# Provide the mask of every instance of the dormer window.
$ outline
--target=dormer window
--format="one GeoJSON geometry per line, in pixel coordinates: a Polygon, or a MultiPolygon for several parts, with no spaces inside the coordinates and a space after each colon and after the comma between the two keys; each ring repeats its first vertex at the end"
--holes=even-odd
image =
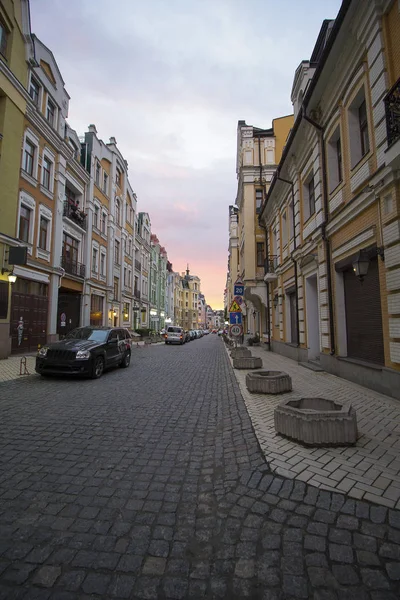
{"type": "Polygon", "coordinates": [[[47,102],[47,107],[46,118],[50,125],[54,127],[56,109],[55,105],[49,100],[47,102]]]}
{"type": "Polygon", "coordinates": [[[29,94],[32,99],[32,100],[37,107],[39,104],[40,86],[38,82],[32,77],[31,77],[29,90],[29,94]]]}

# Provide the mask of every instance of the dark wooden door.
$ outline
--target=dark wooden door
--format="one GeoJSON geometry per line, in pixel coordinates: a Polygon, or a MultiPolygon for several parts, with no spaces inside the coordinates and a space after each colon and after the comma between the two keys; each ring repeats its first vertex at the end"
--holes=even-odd
{"type": "Polygon", "coordinates": [[[60,292],[58,301],[57,324],[57,333],[63,337],[72,330],[80,326],[81,294],[72,292],[60,292]],[[62,323],[66,323],[63,326],[62,323]]]}
{"type": "Polygon", "coordinates": [[[378,265],[378,260],[376,257],[370,261],[368,272],[362,283],[357,279],[352,269],[344,271],[345,306],[346,310],[347,350],[347,355],[350,357],[371,362],[382,365],[384,364],[384,351],[381,304],[378,265]]]}
{"type": "Polygon", "coordinates": [[[39,296],[31,294],[26,294],[18,292],[13,292],[11,300],[11,310],[10,333],[12,340],[12,353],[37,351],[38,345],[44,345],[47,340],[47,328],[48,298],[45,296],[39,296]]]}

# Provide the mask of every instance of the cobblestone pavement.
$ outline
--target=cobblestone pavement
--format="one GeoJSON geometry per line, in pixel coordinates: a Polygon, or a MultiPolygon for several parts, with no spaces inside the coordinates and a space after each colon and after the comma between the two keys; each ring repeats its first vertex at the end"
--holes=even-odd
{"type": "Polygon", "coordinates": [[[35,368],[35,355],[26,355],[26,364],[21,362],[22,356],[10,356],[8,359],[0,360],[0,382],[4,382],[22,378],[24,376],[31,375],[35,373],[34,366],[35,368]]]}
{"type": "Polygon", "coordinates": [[[399,600],[400,590],[400,512],[274,475],[265,462],[221,338],[208,336],[181,347],[160,345],[134,353],[130,369],[109,372],[99,381],[55,380],[33,376],[0,385],[0,600],[90,600],[215,598],[269,600],[291,600],[301,598],[316,600],[399,600]]]}
{"type": "Polygon", "coordinates": [[[273,395],[254,394],[247,391],[245,380],[247,371],[234,370],[259,442],[272,471],[283,476],[309,482],[319,488],[346,493],[352,498],[369,500],[388,507],[400,509],[400,402],[384,395],[324,372],[314,372],[299,365],[294,361],[278,354],[267,352],[263,347],[252,347],[252,356],[261,356],[264,370],[282,370],[291,376],[293,391],[287,394],[273,395]],[[274,427],[274,409],[283,399],[322,396],[330,399],[352,404],[356,410],[360,436],[355,447],[313,449],[304,447],[277,434],[274,427]]]}

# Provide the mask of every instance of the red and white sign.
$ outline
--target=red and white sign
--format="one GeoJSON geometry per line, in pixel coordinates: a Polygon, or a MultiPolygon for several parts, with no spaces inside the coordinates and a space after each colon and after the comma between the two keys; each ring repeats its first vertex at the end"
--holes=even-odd
{"type": "Polygon", "coordinates": [[[233,337],[237,337],[242,335],[243,331],[242,325],[234,325],[230,326],[230,335],[233,337]]]}

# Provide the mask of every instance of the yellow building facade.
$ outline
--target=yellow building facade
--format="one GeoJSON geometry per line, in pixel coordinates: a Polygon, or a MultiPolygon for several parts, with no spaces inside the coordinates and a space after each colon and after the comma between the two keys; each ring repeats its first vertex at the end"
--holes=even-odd
{"type": "Polygon", "coordinates": [[[260,215],[260,221],[266,231],[268,243],[267,272],[265,276],[269,308],[269,326],[273,350],[291,357],[311,368],[320,368],[399,398],[400,366],[400,198],[399,176],[400,156],[399,114],[400,102],[400,18],[398,2],[367,3],[355,1],[343,4],[335,21],[324,21],[310,61],[302,61],[296,72],[292,90],[295,122],[260,215]]]}
{"type": "Polygon", "coordinates": [[[268,320],[266,315],[267,295],[264,281],[267,240],[264,229],[259,225],[259,214],[281,155],[286,140],[293,123],[293,114],[273,120],[271,129],[262,129],[247,125],[244,121],[239,121],[237,135],[237,169],[238,187],[236,206],[230,206],[229,225],[230,229],[229,244],[228,274],[226,304],[228,311],[233,299],[233,285],[238,278],[245,284],[245,302],[243,306],[243,325],[245,333],[259,334],[265,341],[267,337],[267,326],[268,320]]]}
{"type": "Polygon", "coordinates": [[[15,227],[18,211],[18,200],[21,142],[23,136],[24,120],[28,98],[28,64],[34,64],[34,53],[30,27],[29,1],[25,0],[4,0],[0,5],[0,170],[0,303],[0,359],[9,355],[11,344],[10,332],[11,286],[7,278],[14,266],[8,263],[10,247],[16,247],[20,245],[15,238],[15,227]]]}

